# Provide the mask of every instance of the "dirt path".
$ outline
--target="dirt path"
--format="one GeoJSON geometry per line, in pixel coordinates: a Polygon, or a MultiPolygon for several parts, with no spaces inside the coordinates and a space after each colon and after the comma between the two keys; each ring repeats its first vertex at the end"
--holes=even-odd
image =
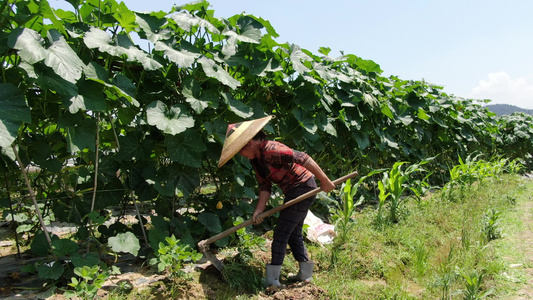
{"type": "Polygon", "coordinates": [[[532,196],[529,196],[529,201],[522,203],[517,207],[517,211],[521,213],[520,217],[523,223],[523,227],[521,231],[516,233],[513,238],[516,239],[516,243],[526,259],[524,263],[524,267],[527,284],[523,288],[516,292],[516,296],[509,298],[513,300],[528,299],[533,299],[533,201],[532,196]]]}

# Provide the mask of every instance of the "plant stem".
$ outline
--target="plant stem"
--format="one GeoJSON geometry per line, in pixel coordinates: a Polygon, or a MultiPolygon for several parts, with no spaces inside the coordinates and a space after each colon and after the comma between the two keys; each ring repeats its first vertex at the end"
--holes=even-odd
{"type": "Polygon", "coordinates": [[[142,220],[140,212],[135,199],[134,191],[132,190],[130,193],[132,201],[135,207],[139,221],[143,236],[147,245],[149,244],[148,240],[142,220]]]}
{"type": "Polygon", "coordinates": [[[19,155],[17,150],[15,144],[12,144],[12,148],[16,156],[16,158],[26,183],[29,192],[33,202],[39,220],[43,231],[48,242],[50,247],[52,247],[52,242],[49,234],[47,230],[39,208],[37,202],[34,192],[32,188],[26,172],[25,167],[22,162],[19,155]]]}
{"type": "MultiPolygon", "coordinates": [[[[93,192],[91,206],[91,212],[94,211],[95,202],[97,190],[98,183],[98,179],[99,157],[99,140],[100,116],[100,112],[97,112],[96,128],[95,155],[95,160],[94,164],[95,166],[94,179],[93,192]]],[[[92,228],[92,219],[89,219],[89,228],[92,228]]],[[[89,253],[90,247],[90,243],[88,243],[87,246],[87,253],[89,253]]]]}
{"type": "MultiPolygon", "coordinates": [[[[13,224],[16,224],[16,222],[14,218],[14,214],[12,201],[10,191],[10,186],[9,181],[7,175],[5,175],[5,180],[6,186],[7,196],[9,203],[10,211],[12,219],[13,224]]],[[[17,248],[17,258],[21,258],[20,248],[18,239],[18,235],[15,229],[15,240],[17,248]]]]}

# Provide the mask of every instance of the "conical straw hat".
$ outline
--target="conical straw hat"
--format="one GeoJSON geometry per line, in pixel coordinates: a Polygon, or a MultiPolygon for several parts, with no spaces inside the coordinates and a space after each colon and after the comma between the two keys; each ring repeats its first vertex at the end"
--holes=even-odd
{"type": "Polygon", "coordinates": [[[218,166],[219,168],[225,164],[229,160],[237,153],[272,119],[272,116],[267,116],[267,117],[228,125],[228,127],[225,139],[218,166]]]}

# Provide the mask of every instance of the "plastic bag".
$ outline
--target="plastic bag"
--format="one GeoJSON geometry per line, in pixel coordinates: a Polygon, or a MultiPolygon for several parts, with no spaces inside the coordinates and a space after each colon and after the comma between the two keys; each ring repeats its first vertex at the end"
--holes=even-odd
{"type": "Polygon", "coordinates": [[[334,225],[329,224],[325,223],[319,218],[314,215],[311,211],[308,211],[307,215],[304,221],[304,224],[309,226],[307,229],[307,238],[311,241],[319,243],[323,245],[332,243],[335,236],[334,225]]]}

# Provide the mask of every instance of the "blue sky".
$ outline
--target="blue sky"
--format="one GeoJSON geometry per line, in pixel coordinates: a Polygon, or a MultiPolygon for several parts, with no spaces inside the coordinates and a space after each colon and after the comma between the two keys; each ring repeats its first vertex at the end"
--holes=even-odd
{"type": "MultiPolygon", "coordinates": [[[[403,79],[423,80],[443,87],[446,93],[473,99],[491,99],[493,103],[510,104],[533,110],[533,1],[525,0],[447,0],[331,0],[327,1],[277,0],[262,1],[250,0],[210,0],[211,7],[215,12],[215,16],[227,18],[243,12],[269,20],[279,35],[276,41],[296,44],[316,54],[321,46],[331,48],[330,56],[341,56],[340,51],[374,61],[380,65],[386,76],[395,75],[403,79]]],[[[184,4],[191,1],[137,0],[125,0],[125,4],[133,11],[170,10],[173,4],[184,4]]],[[[64,0],[49,0],[53,7],[70,8],[64,0]]]]}

